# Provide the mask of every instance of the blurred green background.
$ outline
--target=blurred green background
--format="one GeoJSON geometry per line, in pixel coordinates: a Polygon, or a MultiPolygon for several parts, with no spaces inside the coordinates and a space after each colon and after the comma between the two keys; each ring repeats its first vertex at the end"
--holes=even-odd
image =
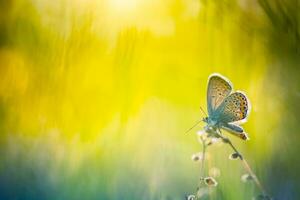
{"type": "MultiPolygon", "coordinates": [[[[298,0],[133,0],[0,0],[0,199],[28,200],[41,199],[146,199],[181,199],[195,191],[199,177],[199,164],[191,161],[191,154],[202,150],[195,134],[202,124],[189,134],[183,133],[196,121],[202,117],[199,106],[206,108],[206,86],[208,76],[214,72],[221,73],[232,81],[235,88],[246,92],[252,104],[249,120],[244,126],[250,137],[250,141],[245,142],[235,138],[231,138],[247,159],[268,192],[276,199],[300,199],[299,119],[300,101],[300,4],[298,0]]],[[[219,184],[205,199],[250,199],[260,193],[253,183],[241,183],[240,176],[245,172],[240,162],[228,160],[231,149],[223,144],[210,147],[206,170],[215,167],[220,168],[219,184]]]]}

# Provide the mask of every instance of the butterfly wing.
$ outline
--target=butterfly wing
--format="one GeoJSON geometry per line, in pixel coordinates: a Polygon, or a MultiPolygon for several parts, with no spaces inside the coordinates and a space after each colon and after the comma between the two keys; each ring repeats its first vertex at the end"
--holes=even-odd
{"type": "Polygon", "coordinates": [[[250,104],[248,99],[244,93],[238,91],[229,95],[229,96],[225,98],[223,102],[218,108],[216,112],[220,113],[219,114],[217,119],[220,124],[226,124],[232,122],[237,122],[241,123],[244,122],[249,113],[250,109],[250,104]]]}
{"type": "Polygon", "coordinates": [[[230,131],[240,133],[244,132],[243,128],[241,126],[233,124],[223,124],[222,127],[223,128],[228,131],[230,131]]]}
{"type": "Polygon", "coordinates": [[[223,129],[232,134],[244,140],[248,140],[249,139],[247,135],[244,131],[242,127],[234,124],[223,124],[222,126],[222,130],[223,129]]]}
{"type": "Polygon", "coordinates": [[[207,97],[207,104],[209,116],[212,116],[216,110],[221,104],[226,97],[231,93],[232,89],[232,85],[229,80],[228,80],[224,77],[218,74],[212,74],[209,78],[208,82],[207,97]]]}

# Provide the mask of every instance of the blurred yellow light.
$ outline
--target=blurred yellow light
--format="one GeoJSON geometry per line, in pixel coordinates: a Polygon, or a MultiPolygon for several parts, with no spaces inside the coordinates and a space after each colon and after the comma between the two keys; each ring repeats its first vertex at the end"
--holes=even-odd
{"type": "Polygon", "coordinates": [[[137,6],[138,2],[138,0],[110,0],[109,2],[111,7],[115,12],[120,13],[126,13],[134,11],[137,6]]]}

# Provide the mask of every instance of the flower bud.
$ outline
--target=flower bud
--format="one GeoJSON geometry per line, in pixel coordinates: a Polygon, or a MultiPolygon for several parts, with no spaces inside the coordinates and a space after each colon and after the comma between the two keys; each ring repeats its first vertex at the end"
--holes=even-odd
{"type": "Polygon", "coordinates": [[[185,198],[188,200],[196,200],[196,199],[195,195],[190,195],[185,198]]]}
{"type": "Polygon", "coordinates": [[[237,152],[230,154],[229,159],[231,160],[235,160],[241,157],[242,156],[238,153],[237,152]]]}
{"type": "Polygon", "coordinates": [[[248,174],[245,174],[241,176],[241,180],[244,182],[252,181],[253,179],[253,177],[252,176],[248,174]]]}
{"type": "Polygon", "coordinates": [[[199,153],[193,154],[191,158],[192,160],[196,162],[201,160],[203,156],[201,152],[199,153]]]}
{"type": "Polygon", "coordinates": [[[208,177],[204,178],[204,183],[208,186],[215,186],[213,187],[217,186],[218,183],[217,182],[213,177],[208,177]]]}

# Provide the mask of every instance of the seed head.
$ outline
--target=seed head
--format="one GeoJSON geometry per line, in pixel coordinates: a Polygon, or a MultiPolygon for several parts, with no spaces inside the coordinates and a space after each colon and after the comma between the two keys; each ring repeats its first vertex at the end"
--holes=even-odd
{"type": "Polygon", "coordinates": [[[254,180],[253,179],[253,177],[252,176],[248,174],[245,174],[241,176],[241,181],[246,182],[254,180]]]}
{"type": "Polygon", "coordinates": [[[235,160],[241,157],[242,156],[238,153],[237,152],[230,154],[229,157],[230,160],[235,160]]]}
{"type": "Polygon", "coordinates": [[[213,187],[217,186],[218,183],[217,182],[213,177],[208,177],[204,178],[204,183],[208,186],[215,186],[213,187]]]}
{"type": "Polygon", "coordinates": [[[196,162],[201,160],[203,156],[201,152],[195,154],[193,154],[191,158],[192,160],[196,162]]]}
{"type": "Polygon", "coordinates": [[[196,200],[196,199],[195,195],[190,195],[185,198],[188,200],[196,200]]]}

